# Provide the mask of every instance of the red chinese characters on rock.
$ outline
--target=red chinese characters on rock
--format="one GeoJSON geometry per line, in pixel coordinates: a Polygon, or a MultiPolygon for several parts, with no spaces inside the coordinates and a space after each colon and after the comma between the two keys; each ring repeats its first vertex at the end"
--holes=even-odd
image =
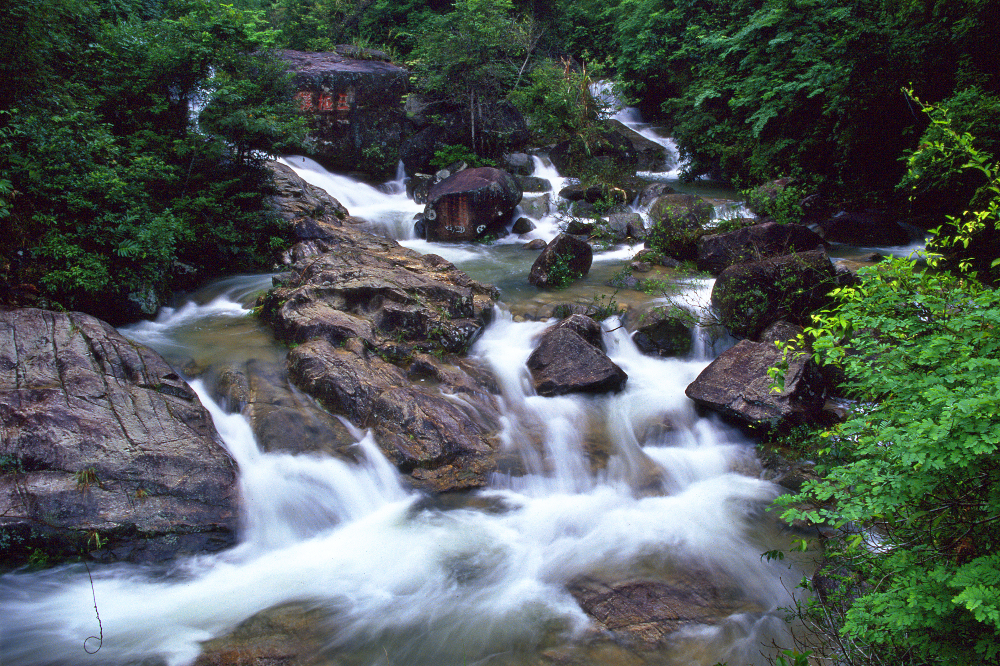
{"type": "Polygon", "coordinates": [[[310,112],[314,110],[313,94],[307,91],[300,91],[295,94],[295,100],[298,102],[300,111],[305,112],[310,112]]]}

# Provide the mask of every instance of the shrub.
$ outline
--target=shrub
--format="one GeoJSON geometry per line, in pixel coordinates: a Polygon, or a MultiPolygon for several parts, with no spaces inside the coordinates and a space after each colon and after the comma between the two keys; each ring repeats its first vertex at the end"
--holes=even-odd
{"type": "Polygon", "coordinates": [[[860,271],[860,285],[835,291],[839,307],[823,316],[808,331],[817,361],[841,368],[847,379],[844,387],[856,401],[847,421],[823,433],[827,445],[818,454],[832,459],[824,478],[806,484],[801,494],[779,499],[786,520],[806,519],[837,531],[826,543],[827,567],[840,580],[825,585],[806,614],[820,621],[844,663],[995,665],[1000,655],[1000,466],[997,462],[1000,433],[1000,294],[970,279],[934,270],[918,271],[913,261],[896,260],[860,271]]]}

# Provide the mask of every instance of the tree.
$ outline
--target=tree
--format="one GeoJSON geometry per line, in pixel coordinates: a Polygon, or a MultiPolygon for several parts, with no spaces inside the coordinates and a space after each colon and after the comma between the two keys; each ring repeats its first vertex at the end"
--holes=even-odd
{"type": "MultiPolygon", "coordinates": [[[[42,45],[41,87],[16,89],[16,106],[0,116],[0,182],[5,182],[0,209],[13,231],[0,239],[0,265],[4,272],[1,299],[7,301],[11,288],[19,284],[38,290],[48,303],[88,311],[116,321],[137,314],[125,305],[132,301],[149,314],[177,283],[182,273],[197,270],[201,279],[228,270],[245,270],[269,264],[288,233],[262,206],[269,179],[254,150],[270,151],[304,131],[303,120],[293,109],[285,72],[260,50],[272,43],[273,34],[261,29],[261,14],[201,0],[169,3],[162,16],[146,20],[134,14],[86,26],[60,25],[54,35],[59,47],[42,45]],[[63,71],[47,59],[64,52],[73,53],[73,67],[63,71]],[[199,126],[193,112],[208,97],[205,122],[199,126]]],[[[108,14],[97,4],[87,4],[82,18],[108,14]]]]}
{"type": "Polygon", "coordinates": [[[826,542],[827,574],[840,580],[838,590],[821,589],[813,608],[842,648],[847,663],[987,665],[996,663],[1000,653],[1000,469],[1000,427],[1000,294],[966,278],[930,270],[918,271],[911,261],[898,260],[862,271],[860,285],[835,292],[840,306],[810,330],[817,360],[842,367],[849,396],[856,401],[848,421],[822,434],[827,443],[821,450],[829,466],[823,479],[808,483],[800,495],[780,499],[786,521],[805,519],[839,531],[826,542]]]}
{"type": "Polygon", "coordinates": [[[453,12],[428,19],[423,37],[413,52],[411,66],[414,71],[417,90],[435,99],[447,102],[464,109],[469,121],[470,147],[482,154],[488,151],[485,129],[492,125],[501,103],[513,88],[533,44],[533,31],[530,23],[516,17],[510,0],[457,0],[453,12]]]}

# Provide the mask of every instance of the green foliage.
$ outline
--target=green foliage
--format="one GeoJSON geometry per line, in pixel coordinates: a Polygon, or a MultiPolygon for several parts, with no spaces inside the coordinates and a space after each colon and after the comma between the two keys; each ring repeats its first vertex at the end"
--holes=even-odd
{"type": "MultiPolygon", "coordinates": [[[[623,0],[614,38],[617,48],[616,66],[627,87],[649,111],[659,105],[688,164],[688,176],[708,174],[746,182],[766,182],[785,172],[800,177],[816,173],[828,183],[862,187],[888,194],[904,173],[899,158],[925,124],[898,89],[911,83],[920,95],[937,102],[975,84],[988,97],[1000,93],[1000,59],[993,45],[1000,34],[994,17],[996,5],[988,0],[928,0],[914,3],[891,0],[623,0]]],[[[992,136],[998,135],[996,122],[988,129],[992,136]]]]}
{"type": "Polygon", "coordinates": [[[428,19],[423,37],[413,52],[411,66],[415,73],[417,89],[426,94],[473,108],[503,99],[515,83],[522,60],[529,45],[529,27],[515,15],[510,0],[457,0],[451,12],[428,19]]]}
{"type": "Polygon", "coordinates": [[[840,367],[847,378],[845,389],[856,402],[848,420],[823,434],[828,444],[819,452],[832,460],[824,479],[807,483],[801,495],[779,499],[787,520],[804,519],[840,530],[826,545],[831,569],[843,571],[840,598],[823,602],[844,609],[841,618],[828,627],[849,663],[994,664],[1000,654],[1000,504],[1000,467],[996,462],[1000,439],[1000,294],[967,278],[929,270],[918,272],[912,261],[896,260],[860,272],[861,284],[834,292],[840,307],[822,316],[808,332],[818,361],[840,367]]]}
{"type": "Polygon", "coordinates": [[[155,307],[177,283],[179,273],[194,270],[202,277],[268,265],[287,241],[287,229],[262,207],[268,179],[258,151],[270,152],[296,143],[305,125],[292,106],[285,69],[263,51],[275,39],[256,12],[202,0],[169,3],[160,14],[141,5],[92,3],[61,3],[55,7],[81,7],[80,14],[53,28],[47,48],[40,34],[40,52],[47,58],[67,56],[66,70],[47,61],[35,89],[14,91],[19,104],[0,115],[0,214],[11,228],[0,240],[0,264],[6,272],[4,283],[34,285],[52,302],[119,321],[125,315],[122,304],[130,294],[146,308],[155,307]],[[196,126],[190,109],[208,100],[196,126]],[[107,18],[104,22],[83,23],[93,12],[107,18]]]}
{"type": "Polygon", "coordinates": [[[788,179],[779,179],[779,181],[750,190],[745,190],[740,193],[745,197],[748,207],[758,216],[771,218],[781,224],[796,224],[802,221],[804,213],[801,203],[807,192],[801,187],[784,181],[788,179]]]}
{"type": "Polygon", "coordinates": [[[646,246],[660,254],[680,260],[691,260],[697,257],[697,240],[707,232],[699,227],[680,224],[674,224],[669,220],[659,220],[650,231],[646,240],[646,246]]]}
{"type": "Polygon", "coordinates": [[[574,281],[579,279],[583,276],[571,267],[572,255],[568,253],[556,254],[546,271],[549,285],[557,289],[566,287],[574,281]]]}
{"type": "Polygon", "coordinates": [[[481,157],[472,150],[461,144],[449,144],[435,151],[435,153],[430,163],[435,169],[441,169],[457,162],[465,162],[469,167],[496,166],[496,161],[481,157]]]}
{"type": "Polygon", "coordinates": [[[942,254],[948,267],[977,274],[981,280],[995,282],[1000,276],[997,247],[1000,243],[998,224],[1000,220],[1000,167],[991,154],[978,148],[972,134],[958,131],[950,109],[945,106],[922,105],[932,122],[919,147],[908,159],[909,172],[903,183],[909,186],[912,196],[920,197],[930,190],[952,188],[965,197],[962,214],[945,216],[946,224],[938,228],[928,248],[942,254]]]}
{"type": "Polygon", "coordinates": [[[568,61],[559,63],[551,59],[543,59],[533,67],[526,77],[526,85],[511,91],[511,100],[527,118],[532,132],[538,142],[553,143],[565,140],[576,140],[588,151],[591,144],[598,139],[603,128],[598,121],[611,115],[609,106],[591,93],[592,82],[586,68],[573,68],[568,61]]]}

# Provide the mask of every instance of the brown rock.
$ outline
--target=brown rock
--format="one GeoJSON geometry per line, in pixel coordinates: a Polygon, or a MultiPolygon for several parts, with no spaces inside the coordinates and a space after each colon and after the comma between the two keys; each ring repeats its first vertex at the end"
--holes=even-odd
{"type": "Polygon", "coordinates": [[[529,275],[529,282],[537,287],[559,286],[559,278],[570,279],[572,275],[583,277],[589,272],[593,259],[593,250],[589,244],[569,234],[561,234],[548,243],[531,267],[529,275]],[[568,275],[558,275],[553,269],[564,261],[568,275]]]}
{"type": "Polygon", "coordinates": [[[424,214],[426,234],[429,240],[445,241],[452,240],[472,240],[502,231],[522,197],[522,189],[508,172],[489,167],[462,170],[433,185],[429,190],[427,207],[424,214]]]}
{"type": "Polygon", "coordinates": [[[568,327],[557,327],[546,331],[537,347],[529,357],[527,363],[537,393],[544,396],[554,396],[569,393],[600,393],[621,391],[627,379],[627,374],[615,364],[599,349],[568,327]]]}

